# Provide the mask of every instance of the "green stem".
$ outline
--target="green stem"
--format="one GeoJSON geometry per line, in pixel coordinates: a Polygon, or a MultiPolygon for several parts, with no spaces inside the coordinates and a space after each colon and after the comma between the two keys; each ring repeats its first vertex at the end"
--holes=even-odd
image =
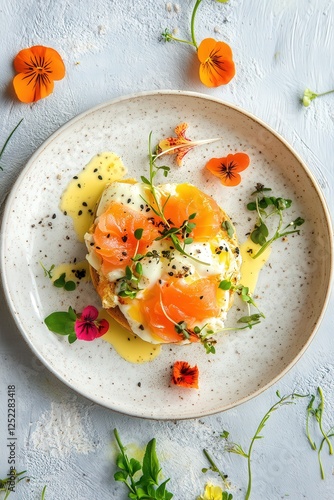
{"type": "Polygon", "coordinates": [[[178,42],[186,44],[193,46],[195,46],[196,47],[192,41],[181,39],[178,38],[173,36],[174,35],[168,34],[168,40],[172,40],[178,42]]]}
{"type": "Polygon", "coordinates": [[[309,442],[313,450],[316,450],[317,447],[314,441],[312,440],[309,429],[309,423],[310,415],[313,409],[313,403],[315,399],[315,397],[314,395],[312,396],[307,408],[306,425],[306,435],[309,442]]]}
{"type": "Polygon", "coordinates": [[[197,0],[194,7],[191,18],[191,32],[192,44],[194,45],[196,49],[198,49],[198,45],[197,44],[195,34],[195,27],[194,27],[197,10],[202,0],[197,0]]]}
{"type": "MultiPolygon", "coordinates": [[[[0,152],[0,161],[5,150],[8,143],[15,132],[16,130],[22,122],[23,121],[23,117],[19,122],[14,128],[11,132],[7,139],[6,140],[0,152]]],[[[0,168],[2,170],[3,170],[1,166],[0,168]]]]}
{"type": "Polygon", "coordinates": [[[203,452],[209,462],[211,466],[213,471],[218,473],[222,480],[225,486],[226,484],[226,476],[222,473],[213,460],[206,449],[203,449],[203,452]]]}
{"type": "Polygon", "coordinates": [[[334,92],[334,89],[332,90],[317,94],[317,97],[326,95],[334,92]]]}
{"type": "Polygon", "coordinates": [[[331,443],[327,435],[324,431],[322,425],[322,418],[324,407],[324,398],[323,393],[321,387],[318,387],[318,393],[320,397],[320,410],[319,427],[322,434],[328,445],[329,449],[329,454],[333,455],[333,448],[331,443]]]}
{"type": "MultiPolygon", "coordinates": [[[[114,435],[116,439],[117,443],[125,461],[127,466],[127,473],[130,469],[130,464],[127,456],[125,452],[125,448],[122,443],[120,439],[120,437],[116,428],[114,430],[114,435]]],[[[125,480],[124,483],[128,488],[131,492],[137,494],[137,489],[133,478],[129,473],[131,484],[127,483],[125,480]]]]}

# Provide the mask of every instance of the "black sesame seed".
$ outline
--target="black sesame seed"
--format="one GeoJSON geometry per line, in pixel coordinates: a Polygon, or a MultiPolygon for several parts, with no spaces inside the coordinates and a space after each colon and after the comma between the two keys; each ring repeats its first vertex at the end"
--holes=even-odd
{"type": "Polygon", "coordinates": [[[73,179],[78,179],[78,176],[74,176],[73,179]]]}
{"type": "Polygon", "coordinates": [[[56,214],[53,214],[52,217],[52,219],[55,219],[56,218],[56,214]]]}
{"type": "Polygon", "coordinates": [[[79,183],[76,185],[80,188],[81,188],[81,184],[79,183]]]}
{"type": "Polygon", "coordinates": [[[101,248],[102,247],[96,246],[96,249],[100,250],[101,248]]]}
{"type": "Polygon", "coordinates": [[[79,210],[78,212],[78,216],[82,215],[83,211],[82,213],[82,210],[79,210]]]}
{"type": "Polygon", "coordinates": [[[139,324],[139,329],[143,331],[144,330],[144,326],[141,324],[140,326],[139,324]]]}
{"type": "Polygon", "coordinates": [[[123,251],[122,254],[123,256],[127,256],[127,252],[125,251],[123,251]]]}
{"type": "Polygon", "coordinates": [[[94,173],[98,171],[98,168],[95,168],[94,171],[94,173]]]}
{"type": "Polygon", "coordinates": [[[101,180],[103,179],[101,175],[98,175],[98,179],[101,180]]]}
{"type": "Polygon", "coordinates": [[[123,242],[126,242],[128,238],[127,235],[123,235],[125,236],[121,236],[123,237],[121,238],[123,242]]]}
{"type": "Polygon", "coordinates": [[[87,203],[86,202],[82,202],[82,205],[86,207],[87,207],[87,203]]]}

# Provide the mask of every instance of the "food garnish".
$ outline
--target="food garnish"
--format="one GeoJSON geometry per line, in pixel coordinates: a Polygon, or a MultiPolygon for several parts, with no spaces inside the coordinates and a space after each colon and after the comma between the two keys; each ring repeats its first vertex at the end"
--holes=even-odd
{"type": "Polygon", "coordinates": [[[63,311],[54,312],[47,316],[44,321],[49,330],[60,335],[67,335],[69,344],[74,342],[78,339],[86,341],[91,341],[102,336],[108,331],[109,325],[108,321],[104,319],[98,319],[98,310],[93,306],[89,305],[84,308],[81,314],[76,314],[75,310],[70,306],[67,312],[63,311]]]}
{"type": "Polygon", "coordinates": [[[260,246],[260,248],[256,254],[252,256],[254,259],[261,255],[275,240],[282,238],[290,234],[300,234],[300,230],[298,228],[305,222],[303,218],[298,217],[285,226],[284,225],[283,216],[286,209],[290,208],[292,204],[292,200],[280,197],[268,196],[266,195],[272,188],[267,188],[258,182],[252,195],[256,195],[255,201],[253,201],[247,204],[247,209],[251,211],[256,211],[258,217],[253,230],[250,235],[252,241],[260,246]],[[272,236],[269,236],[269,230],[266,223],[267,219],[271,219],[274,217],[278,218],[277,228],[272,236]]]}
{"type": "Polygon", "coordinates": [[[198,389],[198,385],[199,371],[197,365],[191,367],[188,362],[184,361],[176,361],[173,366],[172,375],[172,380],[173,384],[181,387],[198,389]]]}
{"type": "Polygon", "coordinates": [[[185,155],[192,149],[196,146],[201,145],[207,144],[221,140],[221,138],[207,139],[203,140],[193,141],[189,139],[185,136],[188,125],[185,121],[176,126],[175,131],[176,137],[168,137],[159,141],[156,154],[151,156],[155,156],[155,159],[165,154],[170,155],[176,155],[176,162],[178,166],[182,166],[182,161],[185,155]]]}
{"type": "Polygon", "coordinates": [[[22,50],[17,54],[14,60],[14,66],[15,70],[18,74],[14,77],[13,82],[14,89],[17,96],[20,101],[26,103],[30,103],[35,102],[46,97],[53,92],[54,86],[54,80],[61,80],[65,75],[65,67],[62,59],[59,53],[52,48],[41,46],[34,46],[22,50]]]}
{"type": "MultiPolygon", "coordinates": [[[[23,120],[23,118],[22,118],[10,133],[6,140],[1,150],[0,151],[0,161],[1,161],[3,154],[11,138],[15,132],[22,122],[23,120]]],[[[3,170],[2,166],[0,164],[0,170],[3,170]]]]}
{"type": "Polygon", "coordinates": [[[226,157],[218,158],[212,158],[207,162],[206,167],[212,174],[219,178],[223,185],[231,187],[236,186],[240,184],[241,180],[240,172],[244,171],[250,164],[250,160],[249,156],[245,153],[241,153],[230,154],[226,157]]]}
{"type": "Polygon", "coordinates": [[[317,389],[317,395],[313,395],[312,395],[309,403],[307,407],[306,426],[306,435],[309,442],[313,450],[318,450],[318,459],[320,470],[321,478],[325,480],[325,474],[322,462],[321,455],[322,449],[325,443],[327,443],[329,454],[333,456],[333,446],[329,438],[334,437],[334,427],[332,427],[326,432],[324,431],[323,426],[323,422],[322,420],[324,411],[325,401],[323,392],[320,386],[317,389]],[[309,426],[310,417],[314,417],[315,420],[318,424],[319,429],[322,436],[322,439],[318,449],[315,441],[311,437],[310,433],[309,426]],[[318,406],[315,408],[312,406],[317,396],[318,396],[319,400],[318,406]]]}
{"type": "MultiPolygon", "coordinates": [[[[302,394],[294,393],[284,396],[280,395],[279,391],[276,391],[276,394],[279,399],[276,403],[272,405],[270,409],[266,412],[259,424],[254,435],[251,439],[250,444],[246,452],[241,445],[234,442],[227,441],[225,448],[226,452],[237,454],[247,459],[248,480],[247,491],[246,489],[245,500],[247,500],[250,498],[252,486],[252,463],[251,463],[253,447],[256,441],[264,437],[261,434],[261,433],[265,426],[272,413],[281,407],[295,403],[296,398],[303,398],[309,396],[302,394]]],[[[225,433],[224,438],[229,437],[225,433]]]]}
{"type": "Polygon", "coordinates": [[[128,490],[128,498],[135,500],[147,499],[154,500],[171,500],[174,496],[166,488],[169,478],[161,483],[160,482],[161,469],[156,452],[156,442],[155,438],[149,441],[146,447],[142,463],[133,458],[129,458],[126,452],[126,448],[122,443],[117,429],[114,429],[114,435],[120,451],[116,459],[116,464],[119,470],[114,475],[115,481],[119,481],[124,483],[128,490]],[[140,472],[141,476],[137,479],[140,472]]]}
{"type": "MultiPolygon", "coordinates": [[[[190,26],[191,36],[191,40],[178,39],[170,30],[166,29],[162,34],[162,38],[167,42],[174,41],[187,44],[195,47],[200,64],[199,67],[199,77],[202,83],[208,87],[217,87],[229,83],[235,75],[235,68],[232,51],[229,45],[224,42],[216,40],[212,38],[206,38],[198,45],[195,35],[195,19],[198,8],[203,0],[196,0],[192,13],[190,26]]],[[[216,0],[220,3],[227,3],[227,0],[216,0]]]]}
{"type": "MultiPolygon", "coordinates": [[[[66,280],[66,273],[61,273],[59,277],[53,281],[53,285],[58,288],[63,288],[67,291],[74,291],[76,288],[76,284],[74,281],[70,280],[66,280]]],[[[44,266],[42,262],[39,263],[42,267],[44,272],[44,276],[49,278],[51,281],[53,278],[53,272],[55,268],[54,264],[51,265],[49,269],[48,269],[44,266]]]]}
{"type": "Polygon", "coordinates": [[[301,100],[302,104],[306,107],[308,107],[314,99],[334,92],[334,89],[332,90],[321,93],[316,93],[311,90],[308,88],[306,88],[304,92],[303,96],[301,100]]]}
{"type": "Polygon", "coordinates": [[[214,485],[211,483],[207,483],[205,487],[203,495],[198,496],[196,500],[231,500],[233,499],[233,495],[227,491],[223,491],[221,487],[216,485],[214,485]]]}

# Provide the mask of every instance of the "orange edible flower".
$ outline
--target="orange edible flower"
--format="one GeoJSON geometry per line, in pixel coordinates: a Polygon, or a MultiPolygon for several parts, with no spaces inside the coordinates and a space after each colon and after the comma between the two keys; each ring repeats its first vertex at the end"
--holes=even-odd
{"type": "Polygon", "coordinates": [[[199,45],[197,54],[200,62],[199,74],[201,82],[208,87],[217,87],[229,83],[235,75],[235,64],[234,66],[232,51],[229,45],[221,41],[217,41],[212,38],[206,38],[199,45]]]}
{"type": "Polygon", "coordinates": [[[246,169],[249,166],[250,160],[249,156],[245,153],[238,153],[234,154],[230,154],[226,157],[220,158],[213,158],[206,164],[206,168],[213,174],[218,177],[223,185],[228,186],[237,186],[241,181],[241,177],[239,173],[246,169]]]}
{"type": "Polygon", "coordinates": [[[14,89],[18,98],[21,102],[28,103],[35,102],[46,97],[53,92],[54,84],[54,80],[61,80],[65,75],[65,67],[62,59],[58,52],[54,49],[42,46],[33,46],[33,47],[21,50],[16,56],[14,60],[14,66],[15,70],[18,74],[14,77],[13,82],[14,89]]]}
{"type": "Polygon", "coordinates": [[[166,154],[176,154],[176,161],[178,166],[181,166],[183,157],[196,145],[189,139],[185,135],[188,125],[188,124],[184,122],[175,127],[175,132],[177,137],[169,137],[160,141],[158,147],[159,154],[160,153],[166,152],[166,154]],[[175,148],[175,146],[180,146],[180,148],[175,148]]]}
{"type": "Polygon", "coordinates": [[[173,366],[172,381],[175,385],[184,387],[189,388],[193,388],[198,389],[198,383],[199,371],[197,365],[191,367],[187,362],[183,361],[176,361],[173,366]]]}

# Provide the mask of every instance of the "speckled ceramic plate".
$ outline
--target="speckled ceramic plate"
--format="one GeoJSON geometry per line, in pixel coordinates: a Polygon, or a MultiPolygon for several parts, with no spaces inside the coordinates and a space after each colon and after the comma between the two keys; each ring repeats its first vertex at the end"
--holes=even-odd
{"type": "MultiPolygon", "coordinates": [[[[81,394],[102,405],[129,415],[159,419],[175,419],[199,417],[228,409],[258,394],[279,379],[298,360],[309,344],[321,320],[327,301],[331,276],[332,246],[330,221],[323,197],[310,172],[286,142],[267,126],[244,111],[210,97],[193,93],[162,91],[126,97],[97,107],[73,119],[53,134],[33,156],[19,178],[8,200],[4,216],[1,261],[4,285],[10,308],[24,337],[34,352],[56,376],[81,394]],[[298,236],[275,242],[269,261],[261,273],[257,288],[257,301],[266,318],[261,324],[250,330],[228,332],[218,342],[215,355],[207,355],[201,345],[183,346],[164,346],[160,355],[153,362],[142,364],[131,364],[125,361],[102,339],[69,345],[65,339],[49,332],[42,321],[52,311],[66,309],[69,303],[78,310],[88,303],[98,303],[90,282],[82,285],[71,296],[66,292],[62,293],[44,277],[39,261],[56,264],[85,256],[85,248],[76,240],[69,221],[59,210],[60,196],[71,178],[98,152],[110,150],[121,156],[131,176],[138,177],[148,171],[147,154],[148,136],[151,130],[155,141],[173,134],[174,127],[182,121],[189,122],[188,136],[193,140],[222,137],[222,141],[194,149],[186,155],[182,168],[173,167],[170,177],[173,182],[190,181],[212,195],[229,214],[236,225],[240,243],[245,240],[254,223],[245,207],[256,183],[260,182],[272,188],[274,195],[293,199],[290,212],[291,221],[299,215],[306,220],[298,236]],[[243,174],[242,184],[234,188],[225,188],[203,168],[209,158],[237,151],[247,152],[251,158],[251,165],[243,174]],[[198,365],[200,373],[200,389],[193,391],[170,385],[171,366],[177,359],[198,365]]],[[[232,325],[240,312],[233,310],[228,318],[232,325]]]]}

